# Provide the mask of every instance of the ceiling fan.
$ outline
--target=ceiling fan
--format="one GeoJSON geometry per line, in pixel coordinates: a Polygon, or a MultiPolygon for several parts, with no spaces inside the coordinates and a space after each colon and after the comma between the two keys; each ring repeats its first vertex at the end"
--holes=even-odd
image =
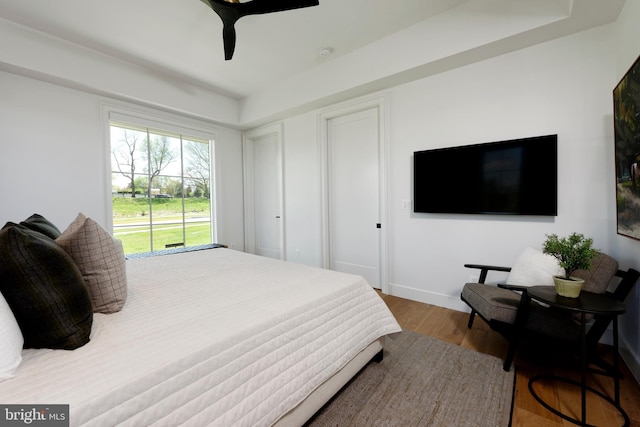
{"type": "Polygon", "coordinates": [[[233,57],[236,41],[235,22],[243,16],[276,12],[319,5],[319,0],[252,0],[242,3],[238,0],[201,0],[219,15],[223,23],[223,36],[225,55],[225,60],[229,60],[233,57]]]}

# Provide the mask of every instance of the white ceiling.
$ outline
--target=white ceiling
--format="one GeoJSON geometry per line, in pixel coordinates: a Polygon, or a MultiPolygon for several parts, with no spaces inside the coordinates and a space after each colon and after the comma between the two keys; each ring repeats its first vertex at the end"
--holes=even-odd
{"type": "MultiPolygon", "coordinates": [[[[243,17],[236,23],[237,43],[234,58],[230,61],[224,61],[221,20],[210,8],[198,0],[0,0],[0,18],[4,19],[145,67],[150,67],[237,99],[242,99],[300,74],[309,72],[338,59],[355,58],[367,48],[370,55],[380,46],[380,65],[385,67],[385,40],[396,40],[393,49],[415,49],[423,46],[433,52],[420,52],[419,64],[407,62],[406,69],[451,55],[443,46],[458,45],[457,52],[501,40],[512,40],[513,48],[531,43],[523,34],[534,34],[538,43],[546,37],[553,38],[616,20],[625,0],[320,0],[319,6],[276,13],[243,17]],[[318,54],[323,47],[331,47],[334,53],[326,57],[318,54]],[[429,39],[412,39],[412,33],[429,39]],[[478,27],[479,21],[487,28],[478,27]]],[[[396,73],[402,69],[393,69],[388,73],[396,73]]]]}

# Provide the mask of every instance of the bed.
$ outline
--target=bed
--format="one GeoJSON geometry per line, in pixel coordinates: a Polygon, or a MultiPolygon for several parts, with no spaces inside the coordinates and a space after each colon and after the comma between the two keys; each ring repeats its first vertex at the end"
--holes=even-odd
{"type": "Polygon", "coordinates": [[[398,324],[382,300],[362,277],[242,253],[222,247],[126,260],[127,298],[123,306],[117,313],[94,313],[89,342],[73,350],[23,349],[21,362],[13,377],[0,382],[0,404],[69,404],[71,426],[150,425],[239,426],[301,425],[382,349],[384,336],[401,331],[398,324]]]}

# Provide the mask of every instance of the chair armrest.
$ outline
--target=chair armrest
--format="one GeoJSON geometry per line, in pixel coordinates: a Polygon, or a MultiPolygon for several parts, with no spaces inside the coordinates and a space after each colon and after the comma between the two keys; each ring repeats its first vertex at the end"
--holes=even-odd
{"type": "Polygon", "coordinates": [[[526,292],[528,287],[526,286],[517,285],[503,284],[498,284],[497,286],[501,288],[510,290],[515,291],[519,291],[526,292]]]}
{"type": "Polygon", "coordinates": [[[493,266],[477,264],[465,264],[464,267],[469,268],[480,269],[481,271],[479,278],[479,283],[485,283],[486,278],[488,271],[494,271],[509,272],[511,271],[511,267],[493,266]]]}

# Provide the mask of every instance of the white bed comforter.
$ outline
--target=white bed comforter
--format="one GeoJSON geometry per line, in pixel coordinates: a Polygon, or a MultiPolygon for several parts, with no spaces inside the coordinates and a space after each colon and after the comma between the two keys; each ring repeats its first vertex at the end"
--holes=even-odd
{"type": "Polygon", "coordinates": [[[374,340],[384,335],[399,332],[400,328],[382,300],[361,277],[255,256],[222,248],[211,250],[129,260],[127,264],[129,295],[124,309],[119,314],[95,314],[91,342],[77,350],[24,350],[22,363],[14,378],[0,383],[0,402],[27,404],[69,404],[71,425],[112,426],[174,425],[267,426],[275,422],[374,340]]]}

